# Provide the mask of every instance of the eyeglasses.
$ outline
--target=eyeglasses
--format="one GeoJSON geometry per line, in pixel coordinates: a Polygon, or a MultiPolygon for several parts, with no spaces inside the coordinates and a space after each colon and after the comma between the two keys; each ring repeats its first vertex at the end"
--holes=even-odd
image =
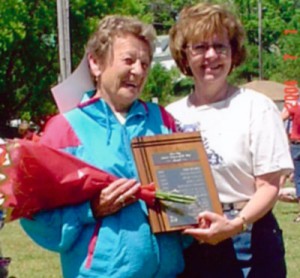
{"type": "Polygon", "coordinates": [[[187,45],[187,47],[191,50],[191,54],[194,55],[203,55],[212,47],[217,54],[221,54],[226,55],[231,46],[220,43],[209,44],[203,43],[198,43],[200,44],[191,45],[187,45]]]}

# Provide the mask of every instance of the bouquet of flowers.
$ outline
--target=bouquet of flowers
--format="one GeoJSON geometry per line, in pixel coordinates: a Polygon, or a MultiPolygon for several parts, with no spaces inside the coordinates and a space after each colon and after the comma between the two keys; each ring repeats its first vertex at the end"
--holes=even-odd
{"type": "MultiPolygon", "coordinates": [[[[30,218],[35,213],[41,210],[47,210],[63,206],[77,204],[89,200],[117,178],[110,174],[84,162],[69,154],[52,148],[37,142],[33,142],[26,140],[14,140],[0,146],[0,171],[2,175],[2,179],[0,182],[0,198],[4,195],[4,203],[1,205],[6,212],[6,222],[10,221],[23,217],[30,218]]],[[[171,193],[157,191],[154,184],[142,186],[135,196],[146,202],[149,206],[154,205],[156,199],[185,203],[191,203],[196,200],[194,197],[171,193]]]]}

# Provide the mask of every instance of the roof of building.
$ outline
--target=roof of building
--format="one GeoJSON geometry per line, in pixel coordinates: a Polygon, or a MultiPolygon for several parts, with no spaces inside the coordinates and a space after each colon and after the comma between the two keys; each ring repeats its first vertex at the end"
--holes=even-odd
{"type": "Polygon", "coordinates": [[[267,96],[273,100],[274,101],[283,101],[284,99],[284,90],[286,86],[284,84],[273,81],[267,80],[256,80],[242,85],[240,86],[252,89],[257,91],[267,96]]]}

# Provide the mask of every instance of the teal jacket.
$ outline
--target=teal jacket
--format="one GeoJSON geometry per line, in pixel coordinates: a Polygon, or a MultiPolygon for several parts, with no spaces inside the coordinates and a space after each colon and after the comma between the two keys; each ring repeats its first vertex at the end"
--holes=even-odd
{"type": "MultiPolygon", "coordinates": [[[[92,213],[89,202],[36,214],[33,220],[21,219],[21,225],[29,236],[39,245],[60,254],[63,276],[67,278],[83,277],[120,278],[162,278],[175,277],[183,271],[184,265],[183,254],[184,240],[180,233],[153,234],[149,226],[145,202],[139,201],[115,213],[98,220],[94,219],[92,213]]],[[[161,107],[152,103],[145,103],[139,100],[135,101],[126,117],[125,125],[121,125],[107,104],[101,99],[92,99],[82,103],[79,107],[68,112],[54,117],[48,124],[41,142],[72,154],[88,163],[119,177],[132,178],[138,179],[137,173],[130,146],[130,142],[134,137],[147,135],[164,134],[170,133],[175,127],[173,118],[161,107]]]]}

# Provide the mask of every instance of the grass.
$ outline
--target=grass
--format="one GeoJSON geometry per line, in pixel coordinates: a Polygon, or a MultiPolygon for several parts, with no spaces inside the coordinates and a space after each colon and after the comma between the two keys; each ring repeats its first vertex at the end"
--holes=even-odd
{"type": "Polygon", "coordinates": [[[293,222],[293,218],[294,219],[298,213],[298,209],[299,209],[297,204],[277,202],[279,203],[276,206],[274,211],[276,216],[283,231],[286,253],[286,259],[288,271],[287,278],[298,278],[300,277],[299,273],[300,253],[299,234],[300,236],[300,223],[293,222]]]}
{"type": "MultiPolygon", "coordinates": [[[[36,245],[27,237],[19,226],[18,222],[14,222],[6,225],[2,231],[0,241],[2,249],[3,255],[13,258],[9,270],[11,276],[15,276],[17,278],[57,278],[62,277],[61,274],[58,256],[54,253],[46,251],[36,245]]],[[[286,250],[286,258],[288,270],[288,278],[299,278],[300,248],[299,240],[300,230],[300,223],[294,223],[293,220],[297,214],[298,208],[296,204],[278,202],[274,211],[283,230],[286,250]]]]}
{"type": "Polygon", "coordinates": [[[11,257],[12,261],[9,268],[9,275],[18,278],[57,278],[62,277],[60,269],[59,258],[56,253],[49,252],[41,248],[30,240],[28,236],[24,233],[17,221],[15,221],[4,226],[3,230],[0,231],[1,235],[0,242],[3,256],[11,257]]]}

